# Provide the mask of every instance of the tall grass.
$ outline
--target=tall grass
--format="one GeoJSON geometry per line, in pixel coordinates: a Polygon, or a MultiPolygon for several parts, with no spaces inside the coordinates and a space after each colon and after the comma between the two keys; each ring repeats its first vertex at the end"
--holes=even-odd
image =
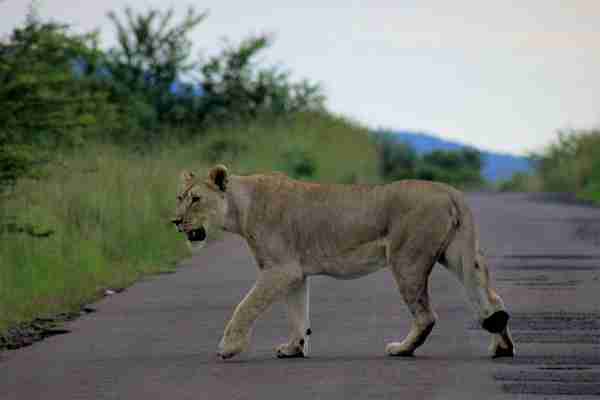
{"type": "Polygon", "coordinates": [[[24,232],[2,234],[0,245],[0,329],[21,320],[71,309],[93,298],[105,287],[126,286],[142,274],[158,271],[171,265],[185,252],[185,246],[168,225],[171,206],[168,195],[174,193],[175,164],[158,156],[151,158],[130,155],[112,146],[94,146],[94,148],[64,159],[60,167],[55,166],[49,171],[50,178],[43,181],[21,181],[14,197],[5,204],[2,211],[5,217],[14,217],[17,226],[26,227],[24,232]]]}
{"type": "Polygon", "coordinates": [[[71,310],[96,298],[105,287],[126,287],[142,275],[174,268],[176,261],[189,254],[184,240],[168,223],[173,211],[178,172],[184,168],[201,170],[214,162],[225,162],[236,175],[277,169],[303,178],[330,182],[377,181],[377,164],[376,151],[365,130],[342,119],[320,114],[306,114],[275,121],[259,121],[240,127],[213,129],[197,140],[180,145],[172,144],[141,154],[112,145],[96,144],[80,151],[62,154],[46,171],[47,177],[41,180],[21,180],[12,196],[0,203],[0,222],[14,218],[16,228],[0,231],[0,333],[13,324],[40,316],[71,310]]]}
{"type": "Polygon", "coordinates": [[[278,170],[296,177],[324,182],[373,182],[378,180],[377,159],[377,150],[367,130],[343,118],[324,114],[304,113],[278,119],[258,121],[243,127],[222,128],[208,132],[206,136],[198,144],[207,160],[223,162],[233,167],[234,173],[242,174],[278,170]],[[312,168],[313,172],[309,174],[303,172],[302,165],[312,168]]]}

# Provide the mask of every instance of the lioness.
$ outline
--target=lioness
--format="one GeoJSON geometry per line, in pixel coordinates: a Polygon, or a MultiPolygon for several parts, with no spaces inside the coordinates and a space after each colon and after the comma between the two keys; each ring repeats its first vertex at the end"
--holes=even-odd
{"type": "Polygon", "coordinates": [[[202,244],[213,229],[220,229],[241,235],[246,240],[256,259],[259,269],[259,276],[254,286],[236,308],[219,345],[218,354],[225,360],[248,348],[253,323],[275,300],[286,299],[291,332],[288,342],[277,347],[277,357],[303,357],[308,353],[309,319],[308,276],[325,275],[341,279],[354,279],[386,267],[391,269],[400,291],[414,318],[411,330],[402,342],[388,343],[385,353],[395,356],[410,356],[426,339],[437,320],[429,299],[428,279],[434,265],[439,262],[453,272],[463,284],[483,328],[492,334],[491,353],[493,357],[514,356],[515,350],[507,324],[509,317],[501,299],[489,285],[490,278],[485,260],[480,251],[472,214],[460,192],[444,184],[424,181],[406,180],[383,185],[353,185],[308,183],[291,179],[280,173],[245,176],[230,175],[225,165],[217,165],[205,176],[196,176],[189,172],[182,172],[180,190],[177,196],[176,216],[172,221],[193,245],[202,244]]]}

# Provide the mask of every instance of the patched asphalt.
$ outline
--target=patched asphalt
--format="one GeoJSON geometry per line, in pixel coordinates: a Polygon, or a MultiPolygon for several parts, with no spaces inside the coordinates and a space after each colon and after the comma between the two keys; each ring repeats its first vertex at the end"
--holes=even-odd
{"type": "Polygon", "coordinates": [[[508,305],[518,353],[516,358],[492,360],[486,356],[490,336],[475,325],[459,284],[442,266],[434,270],[430,292],[440,319],[428,341],[413,358],[392,358],[384,356],[385,343],[402,338],[408,331],[411,318],[397,291],[391,273],[385,270],[357,280],[341,281],[323,277],[311,278],[311,358],[283,360],[275,357],[274,347],[287,339],[287,322],[282,304],[276,305],[257,322],[250,351],[226,362],[216,358],[216,349],[225,324],[235,306],[252,285],[257,270],[243,241],[231,236],[206,248],[187,261],[177,273],[147,278],[122,293],[110,296],[93,305],[97,311],[63,325],[71,333],[53,336],[22,349],[0,353],[0,399],[353,399],[401,398],[416,399],[515,399],[591,399],[600,396],[600,208],[562,202],[550,197],[515,194],[471,194],[468,201],[475,212],[497,289],[508,305]]]}

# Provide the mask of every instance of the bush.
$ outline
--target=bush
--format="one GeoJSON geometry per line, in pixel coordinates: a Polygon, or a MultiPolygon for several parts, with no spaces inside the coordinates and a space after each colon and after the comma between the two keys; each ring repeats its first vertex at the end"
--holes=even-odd
{"type": "Polygon", "coordinates": [[[484,182],[481,175],[482,163],[480,154],[477,150],[466,148],[456,151],[449,151],[437,150],[424,155],[420,164],[416,171],[416,178],[420,179],[443,182],[461,188],[472,188],[482,186],[484,182]]]}
{"type": "Polygon", "coordinates": [[[419,156],[411,146],[396,139],[393,134],[385,133],[376,133],[373,137],[378,149],[379,167],[379,173],[384,181],[391,181],[403,179],[418,179],[443,182],[457,187],[466,188],[480,187],[484,183],[481,173],[483,163],[480,154],[477,150],[467,148],[456,151],[446,151],[438,150],[419,156]]]}
{"type": "Polygon", "coordinates": [[[282,157],[283,161],[283,170],[288,173],[291,177],[298,179],[311,179],[316,175],[317,169],[316,163],[312,155],[304,149],[296,148],[283,153],[282,157]]]}
{"type": "Polygon", "coordinates": [[[379,172],[382,178],[387,181],[392,181],[396,180],[414,178],[416,175],[416,170],[419,159],[415,150],[408,144],[401,142],[394,138],[393,134],[381,132],[374,135],[374,139],[377,145],[379,160],[379,172]]]}
{"type": "Polygon", "coordinates": [[[598,188],[600,184],[600,130],[573,130],[559,132],[557,141],[546,148],[542,153],[534,155],[537,174],[541,181],[542,190],[554,192],[569,192],[574,193],[583,198],[596,201],[600,201],[598,194],[598,188]]]}
{"type": "Polygon", "coordinates": [[[9,191],[13,188],[19,178],[34,175],[34,168],[36,164],[34,155],[34,151],[31,146],[23,145],[17,145],[0,141],[0,196],[9,191]]]}
{"type": "Polygon", "coordinates": [[[517,172],[508,180],[498,183],[498,190],[504,192],[535,192],[539,191],[541,187],[541,183],[539,179],[536,175],[528,173],[517,172]]]}
{"type": "Polygon", "coordinates": [[[239,158],[243,152],[248,151],[248,145],[240,142],[238,138],[211,137],[208,141],[205,156],[207,161],[214,164],[223,160],[234,160],[239,158]]]}

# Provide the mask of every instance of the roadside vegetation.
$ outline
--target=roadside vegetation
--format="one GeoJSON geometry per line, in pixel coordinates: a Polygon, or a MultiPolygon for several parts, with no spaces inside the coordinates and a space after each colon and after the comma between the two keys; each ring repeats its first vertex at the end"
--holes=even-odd
{"type": "Polygon", "coordinates": [[[296,115],[287,121],[267,122],[256,121],[241,128],[219,129],[185,145],[173,144],[139,153],[111,144],[95,144],[64,152],[43,170],[44,179],[24,179],[3,199],[0,217],[3,225],[0,234],[0,331],[16,322],[74,309],[100,295],[104,289],[125,287],[144,274],[169,271],[188,251],[185,242],[169,222],[172,216],[179,172],[186,167],[201,169],[217,159],[227,163],[236,174],[270,170],[275,167],[299,178],[308,177],[325,181],[373,181],[376,177],[376,158],[363,131],[335,118],[316,115],[296,115]],[[246,141],[228,141],[239,136],[248,137],[246,141]],[[338,144],[341,134],[352,139],[338,144]],[[289,133],[294,134],[294,140],[284,140],[289,133]],[[341,147],[344,156],[333,156],[341,147]],[[339,163],[346,164],[346,168],[338,168],[339,163]]]}
{"type": "Polygon", "coordinates": [[[534,192],[538,191],[551,192],[573,193],[579,199],[600,204],[600,130],[575,130],[559,132],[556,140],[543,151],[530,156],[535,167],[533,174],[517,174],[510,180],[500,185],[500,190],[509,191],[515,191],[534,192]]]}
{"type": "Polygon", "coordinates": [[[0,43],[0,247],[0,334],[20,322],[76,309],[102,295],[105,288],[123,288],[145,274],[171,271],[177,261],[189,254],[184,240],[170,225],[179,171],[185,168],[200,170],[218,162],[226,163],[234,173],[242,174],[273,170],[282,171],[298,179],[348,183],[381,182],[404,178],[439,179],[465,188],[481,184],[481,162],[477,152],[438,152],[418,157],[412,148],[392,141],[326,109],[324,95],[320,85],[309,80],[294,80],[289,71],[257,62],[273,40],[269,35],[250,36],[238,42],[226,42],[220,52],[200,61],[192,57],[189,35],[208,15],[190,8],[185,16],[177,21],[172,10],[137,13],[129,9],[108,14],[118,35],[118,44],[108,49],[102,47],[98,33],[74,34],[67,25],[41,20],[32,5],[27,20],[0,43]]]}
{"type": "Polygon", "coordinates": [[[391,133],[378,133],[373,136],[379,150],[379,175],[386,181],[390,181],[402,179],[418,179],[443,182],[462,189],[470,189],[479,188],[485,185],[482,175],[483,162],[480,154],[476,149],[466,148],[456,151],[436,150],[426,154],[420,155],[408,144],[397,141],[391,133]]]}
{"type": "Polygon", "coordinates": [[[320,86],[307,81],[293,81],[288,73],[256,63],[257,56],[272,40],[267,37],[251,37],[225,47],[222,52],[200,64],[190,63],[188,33],[206,16],[191,9],[182,21],[174,21],[172,12],[151,11],[140,16],[127,9],[122,17],[110,14],[119,34],[119,47],[102,51],[96,34],[74,35],[67,26],[40,21],[33,9],[24,25],[16,29],[8,40],[0,43],[0,176],[0,332],[19,322],[74,309],[100,296],[104,289],[124,287],[144,274],[170,270],[188,251],[185,242],[170,225],[178,176],[182,168],[201,169],[214,162],[226,162],[235,173],[248,173],[278,169],[298,178],[334,182],[377,182],[377,151],[364,128],[326,111],[320,86]],[[198,81],[178,81],[180,77],[193,70],[203,77],[198,81]]]}

